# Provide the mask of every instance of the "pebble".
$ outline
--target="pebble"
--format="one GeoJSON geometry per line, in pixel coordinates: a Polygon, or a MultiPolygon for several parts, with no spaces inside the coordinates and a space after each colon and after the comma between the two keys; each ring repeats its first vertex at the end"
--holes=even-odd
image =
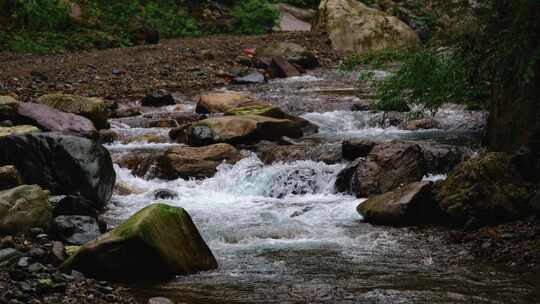
{"type": "Polygon", "coordinates": [[[52,252],[55,257],[60,261],[63,261],[65,258],[65,250],[64,245],[62,242],[56,241],[54,242],[53,243],[52,252]]]}
{"type": "Polygon", "coordinates": [[[48,269],[43,264],[37,263],[35,263],[28,266],[28,271],[33,272],[40,272],[45,271],[48,269]]]}
{"type": "Polygon", "coordinates": [[[17,266],[22,267],[20,268],[25,268],[29,266],[30,264],[30,257],[24,257],[20,258],[17,264],[17,266]]]}
{"type": "Polygon", "coordinates": [[[36,248],[33,248],[28,251],[28,255],[30,255],[32,257],[41,257],[45,255],[46,253],[43,249],[35,247],[36,248]]]}
{"type": "Polygon", "coordinates": [[[148,304],[176,304],[171,300],[170,299],[163,297],[155,297],[150,299],[149,298],[148,304]]]}

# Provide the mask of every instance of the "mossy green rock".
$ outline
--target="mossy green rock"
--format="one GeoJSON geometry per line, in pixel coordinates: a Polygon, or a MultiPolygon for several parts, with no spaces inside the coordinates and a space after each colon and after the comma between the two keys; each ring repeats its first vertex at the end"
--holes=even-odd
{"type": "Polygon", "coordinates": [[[106,102],[102,99],[98,98],[92,98],[66,94],[46,94],[37,99],[37,102],[57,109],[61,111],[80,115],[90,119],[94,124],[97,129],[104,129],[109,128],[108,120],[109,113],[106,102]]]}
{"type": "Polygon", "coordinates": [[[300,127],[304,133],[304,135],[318,133],[318,126],[312,123],[307,120],[300,117],[288,114],[284,112],[279,108],[266,105],[252,105],[250,106],[240,107],[229,110],[224,113],[229,116],[234,115],[238,116],[241,115],[255,115],[268,117],[280,119],[286,119],[292,121],[300,127]]]}
{"type": "Polygon", "coordinates": [[[34,227],[40,227],[46,229],[50,227],[53,217],[52,208],[48,200],[48,191],[42,190],[38,185],[24,185],[4,191],[0,191],[0,234],[14,234],[28,231],[34,227]]]}
{"type": "Polygon", "coordinates": [[[431,198],[431,182],[422,181],[410,184],[396,190],[373,197],[362,203],[357,207],[357,211],[364,217],[364,220],[370,223],[383,225],[398,226],[420,224],[430,222],[439,217],[439,211],[436,205],[431,198]]]}
{"type": "Polygon", "coordinates": [[[7,127],[0,127],[0,137],[4,137],[12,135],[22,135],[26,134],[33,133],[41,132],[42,131],[38,128],[34,126],[28,125],[19,125],[21,126],[7,127]]]}
{"type": "Polygon", "coordinates": [[[66,261],[61,267],[66,270],[75,269],[95,278],[119,281],[136,281],[161,279],[179,275],[191,274],[195,272],[214,269],[218,267],[217,261],[197,230],[189,215],[184,209],[163,204],[157,203],[144,208],[118,227],[99,238],[85,245],[66,261]]]}
{"type": "Polygon", "coordinates": [[[436,188],[435,197],[443,211],[456,223],[462,224],[472,221],[479,225],[498,223],[519,218],[528,215],[532,209],[528,203],[534,194],[531,184],[527,183],[513,164],[510,155],[503,153],[489,153],[480,157],[471,159],[461,164],[453,170],[446,180],[442,181],[436,188]]]}

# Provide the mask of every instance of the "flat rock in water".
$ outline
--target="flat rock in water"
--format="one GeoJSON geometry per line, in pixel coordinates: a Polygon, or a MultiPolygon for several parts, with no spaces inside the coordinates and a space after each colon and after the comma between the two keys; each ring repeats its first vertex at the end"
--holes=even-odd
{"type": "Polygon", "coordinates": [[[375,224],[395,226],[412,225],[433,222],[440,215],[440,211],[437,213],[438,207],[431,197],[431,182],[416,182],[378,196],[373,197],[362,203],[357,207],[357,211],[363,216],[365,221],[375,224]]]}
{"type": "Polygon", "coordinates": [[[63,112],[46,105],[31,103],[21,103],[18,107],[18,114],[33,121],[44,130],[67,133],[73,133],[79,135],[91,137],[97,135],[97,130],[95,127],[93,122],[87,118],[76,114],[63,112]]]}
{"type": "Polygon", "coordinates": [[[108,118],[109,116],[109,112],[107,104],[103,99],[92,97],[93,98],[66,94],[46,94],[37,99],[37,103],[49,106],[64,112],[76,114],[88,118],[94,125],[98,129],[105,129],[109,128],[108,118]]]}
{"type": "Polygon", "coordinates": [[[261,140],[280,140],[282,137],[299,138],[303,136],[302,128],[296,123],[288,119],[279,119],[257,115],[240,115],[234,116],[212,117],[184,127],[180,130],[175,130],[174,136],[177,141],[184,142],[192,146],[203,146],[218,143],[228,143],[233,144],[257,142],[261,140]]]}

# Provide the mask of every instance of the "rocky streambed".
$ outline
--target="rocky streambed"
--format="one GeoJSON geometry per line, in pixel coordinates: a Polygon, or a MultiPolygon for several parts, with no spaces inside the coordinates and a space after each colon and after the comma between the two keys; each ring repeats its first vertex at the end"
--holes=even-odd
{"type": "MultiPolygon", "coordinates": [[[[537,280],[475,258],[461,246],[449,244],[446,238],[448,228],[394,228],[365,224],[356,208],[364,199],[336,190],[336,181],[349,162],[362,155],[364,145],[388,145],[379,156],[398,167],[404,162],[415,161],[410,155],[421,155],[427,164],[411,178],[429,181],[444,180],[450,168],[480,151],[479,141],[486,113],[465,111],[462,107],[449,105],[442,109],[426,129],[407,127],[403,113],[385,114],[369,111],[369,86],[358,88],[358,74],[320,68],[302,76],[273,80],[267,83],[223,87],[218,92],[240,91],[239,96],[250,96],[248,102],[263,101],[318,126],[318,132],[298,138],[285,137],[279,140],[250,143],[217,131],[209,138],[205,124],[190,129],[154,122],[148,124],[148,117],[171,116],[170,112],[195,112],[199,98],[178,96],[174,105],[141,109],[145,116],[109,120],[118,139],[106,145],[116,163],[117,187],[105,216],[110,225],[118,224],[140,209],[157,200],[186,209],[218,261],[219,269],[177,278],[167,283],[133,285],[130,290],[141,300],[160,295],[181,303],[534,303],[538,295],[537,280]],[[229,139],[238,149],[225,145],[188,148],[182,135],[173,140],[168,135],[180,132],[189,138],[229,139]],[[414,146],[412,154],[389,155],[395,145],[410,145],[397,149],[408,151],[414,146]],[[196,179],[182,179],[184,175],[194,170],[206,172],[196,179]]],[[[389,175],[372,177],[387,180],[411,172],[398,169],[389,175]]],[[[208,117],[222,119],[207,107],[208,117]]],[[[384,77],[386,71],[374,71],[384,77]]]]}

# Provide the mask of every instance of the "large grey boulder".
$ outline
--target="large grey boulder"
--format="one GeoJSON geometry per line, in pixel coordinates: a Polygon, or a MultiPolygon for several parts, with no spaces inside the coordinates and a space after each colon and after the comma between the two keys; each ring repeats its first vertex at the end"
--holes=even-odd
{"type": "Polygon", "coordinates": [[[95,208],[103,208],[111,196],[116,177],[109,152],[100,145],[93,141],[85,138],[55,133],[39,133],[16,136],[11,136],[0,138],[0,165],[13,165],[18,169],[26,183],[36,184],[50,191],[55,195],[70,194],[83,196],[95,203],[95,208]]]}

